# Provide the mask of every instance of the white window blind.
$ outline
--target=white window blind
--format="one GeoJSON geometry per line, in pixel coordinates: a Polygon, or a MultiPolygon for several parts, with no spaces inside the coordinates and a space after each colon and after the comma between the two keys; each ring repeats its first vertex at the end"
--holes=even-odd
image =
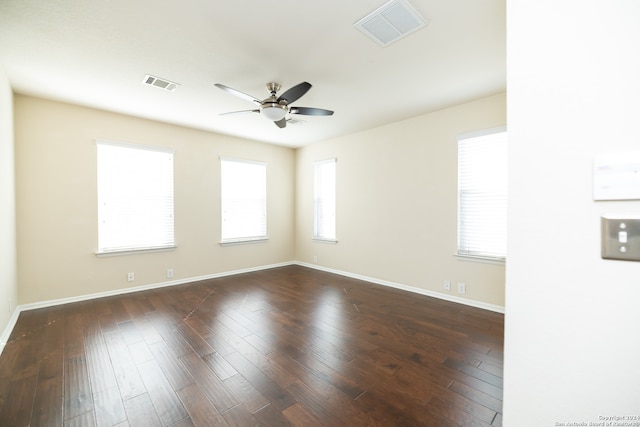
{"type": "Polygon", "coordinates": [[[336,240],[336,159],[320,161],[314,163],[314,239],[327,240],[336,240]]]}
{"type": "Polygon", "coordinates": [[[222,244],[248,241],[265,240],[267,235],[266,178],[266,163],[244,160],[225,158],[221,158],[221,197],[222,219],[221,229],[222,244]]]}
{"type": "Polygon", "coordinates": [[[169,248],[175,246],[174,233],[173,150],[98,140],[97,145],[98,198],[98,253],[102,253],[169,248]]]}
{"type": "Polygon", "coordinates": [[[458,136],[458,255],[499,259],[506,259],[507,223],[507,137],[506,127],[458,136]]]}

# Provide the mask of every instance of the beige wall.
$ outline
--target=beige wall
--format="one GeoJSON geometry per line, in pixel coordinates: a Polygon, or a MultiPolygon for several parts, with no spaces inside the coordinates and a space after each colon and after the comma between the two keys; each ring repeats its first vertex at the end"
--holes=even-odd
{"type": "Polygon", "coordinates": [[[13,94],[2,67],[0,65],[0,237],[0,352],[7,337],[2,335],[9,322],[17,303],[17,273],[15,217],[15,190],[14,167],[13,128],[13,94]]]}
{"type": "MultiPolygon", "coordinates": [[[[132,287],[167,282],[166,269],[173,267],[176,280],[287,262],[293,259],[295,156],[294,150],[76,106],[24,96],[15,95],[15,117],[19,299],[21,304],[106,292],[132,287]],[[97,247],[96,138],[173,148],[175,152],[174,163],[175,198],[175,235],[178,248],[174,251],[97,258],[94,254],[97,247]],[[270,239],[265,243],[220,247],[220,229],[219,156],[229,156],[268,162],[268,232],[270,239]],[[127,272],[135,272],[136,281],[126,282],[127,272]]],[[[3,316],[7,309],[0,307],[3,316]]]]}
{"type": "Polygon", "coordinates": [[[174,281],[293,261],[313,264],[314,255],[318,257],[318,266],[442,294],[446,297],[460,297],[455,291],[456,282],[465,282],[467,289],[466,299],[497,307],[504,306],[504,266],[457,260],[453,255],[456,248],[456,134],[505,125],[505,95],[499,95],[379,128],[294,150],[17,94],[15,101],[19,302],[23,304],[86,295],[166,282],[166,268],[175,269],[174,281]],[[175,148],[175,191],[176,239],[178,247],[175,251],[98,258],[93,254],[97,247],[96,138],[175,148]],[[266,161],[268,165],[268,243],[220,247],[219,155],[266,161]],[[338,245],[312,242],[312,162],[331,157],[338,157],[338,245]],[[443,280],[452,280],[454,290],[448,294],[442,290],[443,280]],[[135,272],[136,281],[126,282],[126,272],[135,272]]]}
{"type": "MultiPolygon", "coordinates": [[[[296,159],[297,169],[296,210],[296,260],[312,264],[316,255],[318,267],[332,269],[435,292],[443,293],[443,280],[451,280],[454,288],[457,282],[465,282],[467,290],[465,298],[497,306],[504,306],[504,266],[462,261],[452,256],[456,252],[457,170],[457,134],[506,125],[506,95],[496,96],[461,105],[390,125],[311,145],[298,150],[296,159]],[[313,242],[313,161],[337,157],[337,245],[313,242]]],[[[460,296],[454,290],[443,295],[460,296]]]]}

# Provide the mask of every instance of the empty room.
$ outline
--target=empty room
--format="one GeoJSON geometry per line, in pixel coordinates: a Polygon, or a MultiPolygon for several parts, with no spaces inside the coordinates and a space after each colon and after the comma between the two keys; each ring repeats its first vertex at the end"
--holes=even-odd
{"type": "Polygon", "coordinates": [[[637,174],[611,175],[609,170],[640,170],[637,118],[640,108],[638,5],[632,1],[570,3],[484,0],[409,0],[342,2],[184,1],[179,3],[7,0],[0,9],[0,426],[477,426],[640,425],[640,346],[635,327],[640,323],[640,264],[634,262],[640,196],[637,174]],[[616,255],[607,254],[606,219],[625,230],[614,235],[616,255]]]}

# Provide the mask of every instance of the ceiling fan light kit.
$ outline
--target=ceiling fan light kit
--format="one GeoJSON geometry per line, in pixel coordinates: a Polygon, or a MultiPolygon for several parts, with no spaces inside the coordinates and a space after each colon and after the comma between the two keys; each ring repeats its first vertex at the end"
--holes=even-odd
{"type": "Polygon", "coordinates": [[[276,95],[282,86],[277,83],[271,82],[265,85],[271,96],[261,101],[252,96],[218,83],[215,86],[236,96],[258,105],[259,110],[245,110],[226,113],[222,113],[222,115],[257,112],[269,120],[275,123],[277,127],[282,128],[286,127],[287,120],[286,118],[287,114],[294,114],[318,116],[325,116],[332,115],[333,111],[324,109],[308,107],[294,107],[290,105],[305,94],[312,86],[309,82],[303,82],[289,89],[278,97],[276,95]]]}
{"type": "Polygon", "coordinates": [[[288,111],[287,105],[282,105],[275,103],[263,103],[260,108],[262,115],[271,121],[278,121],[283,119],[288,111]]]}

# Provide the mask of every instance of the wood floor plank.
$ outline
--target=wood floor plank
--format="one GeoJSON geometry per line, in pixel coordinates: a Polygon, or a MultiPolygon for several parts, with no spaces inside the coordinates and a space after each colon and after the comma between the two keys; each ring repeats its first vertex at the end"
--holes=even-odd
{"type": "Polygon", "coordinates": [[[107,348],[103,341],[86,347],[86,356],[88,371],[93,393],[98,393],[118,386],[107,348]]]}
{"type": "Polygon", "coordinates": [[[149,348],[155,359],[167,379],[175,391],[179,390],[194,382],[192,377],[175,354],[170,350],[164,342],[153,343],[149,348]]]}
{"type": "Polygon", "coordinates": [[[225,359],[256,389],[263,395],[277,408],[282,411],[295,403],[295,399],[285,390],[272,380],[259,369],[238,352],[225,356],[225,359]]]}
{"type": "Polygon", "coordinates": [[[117,330],[104,335],[108,353],[112,362],[113,369],[120,392],[124,401],[147,392],[138,372],[135,364],[127,346],[122,336],[117,330]]]}
{"type": "Polygon", "coordinates": [[[86,412],[75,417],[64,421],[64,427],[92,427],[96,425],[95,416],[94,411],[89,411],[91,412],[86,412]]]}
{"type": "Polygon", "coordinates": [[[205,355],[203,358],[204,361],[209,367],[220,379],[225,380],[238,374],[235,368],[229,364],[223,356],[217,353],[213,353],[205,355]]]}
{"type": "Polygon", "coordinates": [[[187,413],[180,400],[155,360],[152,360],[138,365],[138,370],[143,380],[146,390],[163,425],[171,425],[187,417],[187,413]]]}
{"type": "Polygon", "coordinates": [[[268,427],[288,427],[292,425],[282,412],[270,404],[253,413],[254,418],[258,421],[258,425],[268,427]]]}
{"type": "Polygon", "coordinates": [[[95,406],[95,416],[97,427],[103,427],[113,426],[127,421],[127,417],[118,387],[116,386],[109,388],[93,394],[93,398],[95,406]]]}
{"type": "Polygon", "coordinates": [[[141,334],[133,320],[128,320],[118,323],[118,328],[123,339],[126,344],[129,345],[139,342],[143,340],[142,334],[141,334]]]}
{"type": "Polygon", "coordinates": [[[161,427],[162,424],[155,410],[152,402],[148,394],[144,393],[136,396],[124,402],[126,412],[128,421],[130,427],[161,427]]]}
{"type": "Polygon", "coordinates": [[[60,347],[41,362],[33,405],[33,413],[31,419],[31,426],[61,426],[63,421],[63,416],[62,412],[63,404],[63,357],[62,350],[60,347]]]}
{"type": "Polygon", "coordinates": [[[463,374],[462,377],[458,377],[460,381],[469,384],[470,380],[465,380],[465,378],[472,378],[473,383],[480,384],[484,383],[488,384],[482,388],[489,388],[494,389],[498,394],[503,388],[503,381],[501,377],[492,374],[480,369],[475,368],[448,358],[443,364],[458,371],[463,374]]]}
{"type": "Polygon", "coordinates": [[[98,344],[103,341],[102,333],[98,314],[92,311],[82,313],[83,330],[85,345],[89,345],[98,344]]]}
{"type": "Polygon", "coordinates": [[[0,357],[0,425],[95,426],[131,427],[136,426],[327,426],[502,426],[503,349],[504,315],[299,266],[288,266],[22,312],[0,357]]]}
{"type": "Polygon", "coordinates": [[[193,351],[190,345],[182,338],[173,325],[158,314],[150,317],[148,317],[156,330],[162,338],[162,339],[176,356],[180,357],[193,351]]]}
{"type": "Polygon", "coordinates": [[[237,399],[226,386],[208,367],[197,354],[192,352],[192,353],[182,356],[181,360],[199,387],[206,396],[213,404],[220,414],[240,403],[237,399]]]}
{"type": "Polygon", "coordinates": [[[323,426],[324,422],[309,412],[300,404],[296,403],[285,410],[283,414],[289,421],[293,425],[297,427],[306,427],[323,426]]]}
{"type": "Polygon", "coordinates": [[[99,322],[102,333],[112,332],[118,329],[118,325],[113,314],[109,311],[110,312],[101,313],[99,316],[99,322]]]}
{"type": "MultiPolygon", "coordinates": [[[[191,418],[186,418],[172,425],[171,427],[195,427],[195,425],[192,420],[191,418]]],[[[121,426],[124,427],[126,426],[121,426]]]]}
{"type": "Polygon", "coordinates": [[[146,344],[150,345],[159,342],[163,340],[161,336],[148,319],[145,314],[144,316],[134,319],[134,322],[139,332],[142,336],[146,344]]]}
{"type": "Polygon", "coordinates": [[[252,413],[251,413],[242,405],[237,405],[237,406],[226,411],[222,415],[223,418],[229,427],[259,426],[258,422],[252,413]]]}
{"type": "Polygon", "coordinates": [[[285,388],[296,400],[300,404],[317,418],[322,419],[328,425],[332,425],[339,426],[343,425],[356,426],[367,426],[372,424],[365,410],[355,411],[344,397],[340,397],[336,392],[329,394],[324,391],[319,391],[320,387],[310,387],[300,381],[296,381],[285,388]]]}
{"type": "Polygon", "coordinates": [[[502,408],[502,401],[497,398],[477,390],[465,384],[458,381],[456,381],[448,388],[452,391],[468,398],[496,412],[501,412],[502,408]]]}
{"type": "Polygon", "coordinates": [[[488,422],[464,411],[459,410],[456,406],[437,397],[428,402],[427,407],[433,410],[444,418],[446,418],[452,421],[457,425],[473,427],[489,427],[495,416],[495,412],[490,418],[488,422]]]}
{"type": "Polygon", "coordinates": [[[235,351],[235,348],[227,341],[222,338],[220,331],[222,327],[218,327],[212,323],[211,325],[199,318],[199,316],[193,316],[185,320],[185,321],[215,352],[223,355],[231,353],[235,351]]]}
{"type": "Polygon", "coordinates": [[[201,358],[209,354],[212,354],[215,350],[193,329],[185,322],[180,322],[176,327],[176,331],[191,347],[201,358]]]}
{"type": "Polygon", "coordinates": [[[197,384],[193,383],[178,391],[179,396],[189,414],[190,417],[196,427],[218,426],[223,427],[229,425],[216,409],[212,403],[207,398],[202,390],[197,384]]]}
{"type": "Polygon", "coordinates": [[[362,406],[368,416],[376,425],[383,426],[398,426],[415,427],[422,426],[426,427],[435,426],[441,427],[450,426],[459,426],[454,422],[443,417],[416,401],[410,399],[396,400],[387,394],[374,392],[367,392],[357,398],[358,404],[362,406]]]}
{"type": "Polygon", "coordinates": [[[135,364],[139,365],[139,364],[150,361],[154,359],[154,357],[149,348],[149,347],[145,341],[139,341],[128,346],[130,353],[135,364]]]}
{"type": "Polygon", "coordinates": [[[94,406],[91,391],[85,356],[66,357],[64,361],[64,416],[65,420],[69,420],[78,416],[86,412],[92,411],[94,406]]]}
{"type": "Polygon", "coordinates": [[[271,403],[267,398],[254,388],[252,384],[247,381],[241,374],[237,374],[224,380],[225,384],[247,410],[249,412],[253,414],[266,406],[267,406],[271,403]]]}
{"type": "Polygon", "coordinates": [[[82,313],[77,312],[75,313],[71,313],[64,317],[64,347],[65,357],[84,356],[84,335],[83,318],[82,313]]]}
{"type": "Polygon", "coordinates": [[[332,385],[353,399],[355,399],[367,390],[344,375],[328,366],[320,360],[316,359],[313,355],[305,354],[295,359],[307,372],[332,385]]]}
{"type": "Polygon", "coordinates": [[[3,407],[0,413],[0,420],[8,426],[28,426],[32,417],[32,409],[33,401],[36,390],[37,380],[37,376],[31,376],[11,382],[9,392],[5,399],[3,407]]]}

